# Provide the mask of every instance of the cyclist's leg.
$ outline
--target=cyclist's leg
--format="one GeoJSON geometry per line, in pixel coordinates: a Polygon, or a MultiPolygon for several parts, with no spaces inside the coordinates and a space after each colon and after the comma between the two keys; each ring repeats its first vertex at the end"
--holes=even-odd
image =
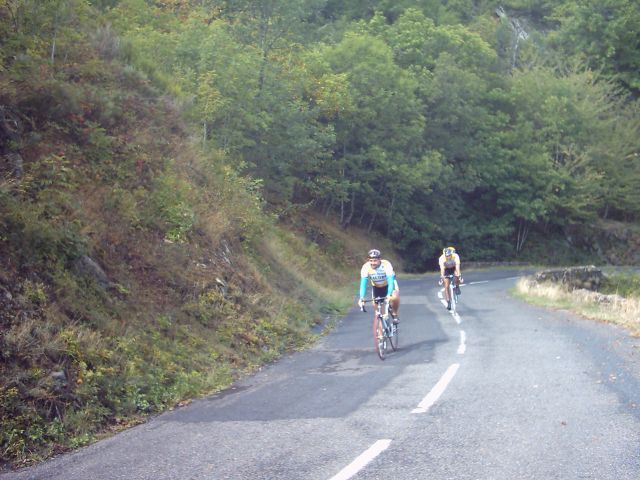
{"type": "Polygon", "coordinates": [[[455,273],[455,269],[451,268],[445,268],[445,278],[444,280],[445,294],[447,302],[447,309],[451,311],[451,304],[453,299],[451,297],[451,280],[450,275],[453,275],[455,273]]]}
{"type": "Polygon", "coordinates": [[[393,292],[390,299],[390,306],[392,311],[392,315],[394,319],[394,323],[397,323],[399,318],[399,313],[400,299],[399,290],[395,289],[393,292]]]}
{"type": "Polygon", "coordinates": [[[449,298],[449,284],[450,280],[449,278],[445,276],[443,282],[444,291],[445,295],[445,300],[447,300],[448,302],[452,299],[449,298]]]}
{"type": "Polygon", "coordinates": [[[387,338],[384,331],[383,321],[381,316],[376,313],[374,317],[373,331],[374,335],[374,343],[376,351],[380,359],[384,360],[386,354],[387,342],[387,338]]]}

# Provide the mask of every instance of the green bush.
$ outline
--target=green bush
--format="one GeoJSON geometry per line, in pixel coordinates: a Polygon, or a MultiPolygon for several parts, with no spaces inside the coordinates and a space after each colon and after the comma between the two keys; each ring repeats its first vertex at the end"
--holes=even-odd
{"type": "Polygon", "coordinates": [[[640,275],[629,273],[615,273],[610,275],[606,275],[604,280],[600,288],[600,292],[608,294],[616,294],[625,297],[633,297],[640,298],[640,275]]]}
{"type": "Polygon", "coordinates": [[[52,272],[43,267],[47,265],[71,262],[87,252],[86,241],[80,233],[80,226],[78,222],[63,220],[57,222],[44,218],[43,207],[31,204],[21,204],[22,209],[12,211],[5,219],[5,224],[7,231],[4,235],[18,254],[22,265],[41,268],[45,271],[52,272]]]}
{"type": "Polygon", "coordinates": [[[156,179],[154,186],[149,198],[147,215],[151,222],[165,234],[165,238],[174,242],[185,242],[195,222],[196,216],[191,200],[192,192],[191,184],[173,175],[166,173],[156,179]]]}
{"type": "Polygon", "coordinates": [[[86,137],[87,143],[84,149],[84,152],[88,160],[94,164],[102,164],[106,162],[111,158],[113,154],[112,150],[113,138],[107,134],[106,129],[94,122],[87,122],[84,133],[86,137]]]}
{"type": "Polygon", "coordinates": [[[141,188],[137,189],[133,192],[117,186],[112,188],[105,200],[105,207],[127,223],[130,227],[137,227],[141,225],[141,215],[138,206],[138,199],[143,199],[146,194],[145,190],[141,188]]]}

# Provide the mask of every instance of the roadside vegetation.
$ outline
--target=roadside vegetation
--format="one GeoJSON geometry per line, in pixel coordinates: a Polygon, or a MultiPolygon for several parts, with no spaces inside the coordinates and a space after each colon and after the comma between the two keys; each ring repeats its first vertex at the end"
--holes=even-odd
{"type": "MultiPolygon", "coordinates": [[[[142,71],[108,55],[116,38],[97,29],[96,36],[76,41],[86,25],[76,24],[72,15],[67,34],[59,36],[55,56],[50,43],[30,43],[28,53],[5,58],[0,84],[0,108],[3,143],[0,183],[0,449],[2,466],[19,467],[82,445],[136,423],[151,415],[228,386],[232,381],[283,354],[311,345],[331,320],[351,306],[358,266],[377,234],[352,228],[348,233],[312,211],[292,222],[269,209],[263,197],[260,180],[239,174],[223,151],[205,148],[192,137],[180,106],[142,71]]],[[[23,39],[14,34],[12,48],[25,48],[20,42],[38,40],[33,31],[23,39]]],[[[48,4],[29,4],[46,19],[48,4]]]]}
{"type": "Polygon", "coordinates": [[[539,283],[527,278],[519,280],[514,291],[516,296],[536,305],[553,308],[569,310],[589,319],[615,324],[626,329],[634,336],[640,336],[640,276],[629,273],[621,274],[607,274],[600,290],[596,292],[584,289],[577,289],[571,290],[559,284],[547,282],[539,283]]]}

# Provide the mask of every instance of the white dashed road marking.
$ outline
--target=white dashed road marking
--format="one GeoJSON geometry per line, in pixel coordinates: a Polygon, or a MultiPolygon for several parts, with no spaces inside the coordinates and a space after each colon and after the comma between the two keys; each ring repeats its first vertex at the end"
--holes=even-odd
{"type": "Polygon", "coordinates": [[[329,480],[346,480],[352,477],[368,464],[372,460],[382,452],[388,448],[391,442],[391,439],[383,439],[376,442],[368,449],[359,456],[350,464],[329,480]]]}
{"type": "Polygon", "coordinates": [[[466,335],[465,331],[461,330],[460,331],[460,343],[457,352],[459,354],[464,354],[466,350],[466,335]]]}
{"type": "Polygon", "coordinates": [[[426,396],[411,413],[425,413],[439,398],[455,375],[460,365],[457,362],[456,364],[452,364],[438,382],[426,396]]]}
{"type": "MultiPolygon", "coordinates": [[[[381,453],[388,448],[391,443],[391,439],[383,439],[377,441],[346,467],[329,480],[347,480],[354,476],[376,457],[381,453]]],[[[431,406],[440,398],[455,375],[460,365],[456,363],[450,366],[445,373],[431,390],[411,413],[426,413],[431,406]]],[[[460,329],[460,342],[457,351],[458,354],[464,354],[466,350],[466,332],[460,329]]],[[[444,307],[448,304],[444,299],[443,290],[438,290],[437,295],[444,307]]],[[[456,312],[451,312],[457,324],[460,324],[462,319],[456,312]]],[[[479,282],[472,282],[469,284],[488,283],[488,281],[481,281],[479,282]]],[[[423,300],[417,296],[414,300],[419,304],[418,299],[423,300]]]]}

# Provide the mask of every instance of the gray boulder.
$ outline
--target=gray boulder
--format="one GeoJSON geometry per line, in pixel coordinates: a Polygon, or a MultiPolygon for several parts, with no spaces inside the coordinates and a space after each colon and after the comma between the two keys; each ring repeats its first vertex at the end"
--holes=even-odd
{"type": "Polygon", "coordinates": [[[593,266],[580,266],[576,267],[572,267],[546,270],[539,272],[535,275],[535,280],[540,283],[545,282],[561,283],[571,289],[585,289],[593,291],[598,290],[604,278],[602,270],[593,266]]]}

